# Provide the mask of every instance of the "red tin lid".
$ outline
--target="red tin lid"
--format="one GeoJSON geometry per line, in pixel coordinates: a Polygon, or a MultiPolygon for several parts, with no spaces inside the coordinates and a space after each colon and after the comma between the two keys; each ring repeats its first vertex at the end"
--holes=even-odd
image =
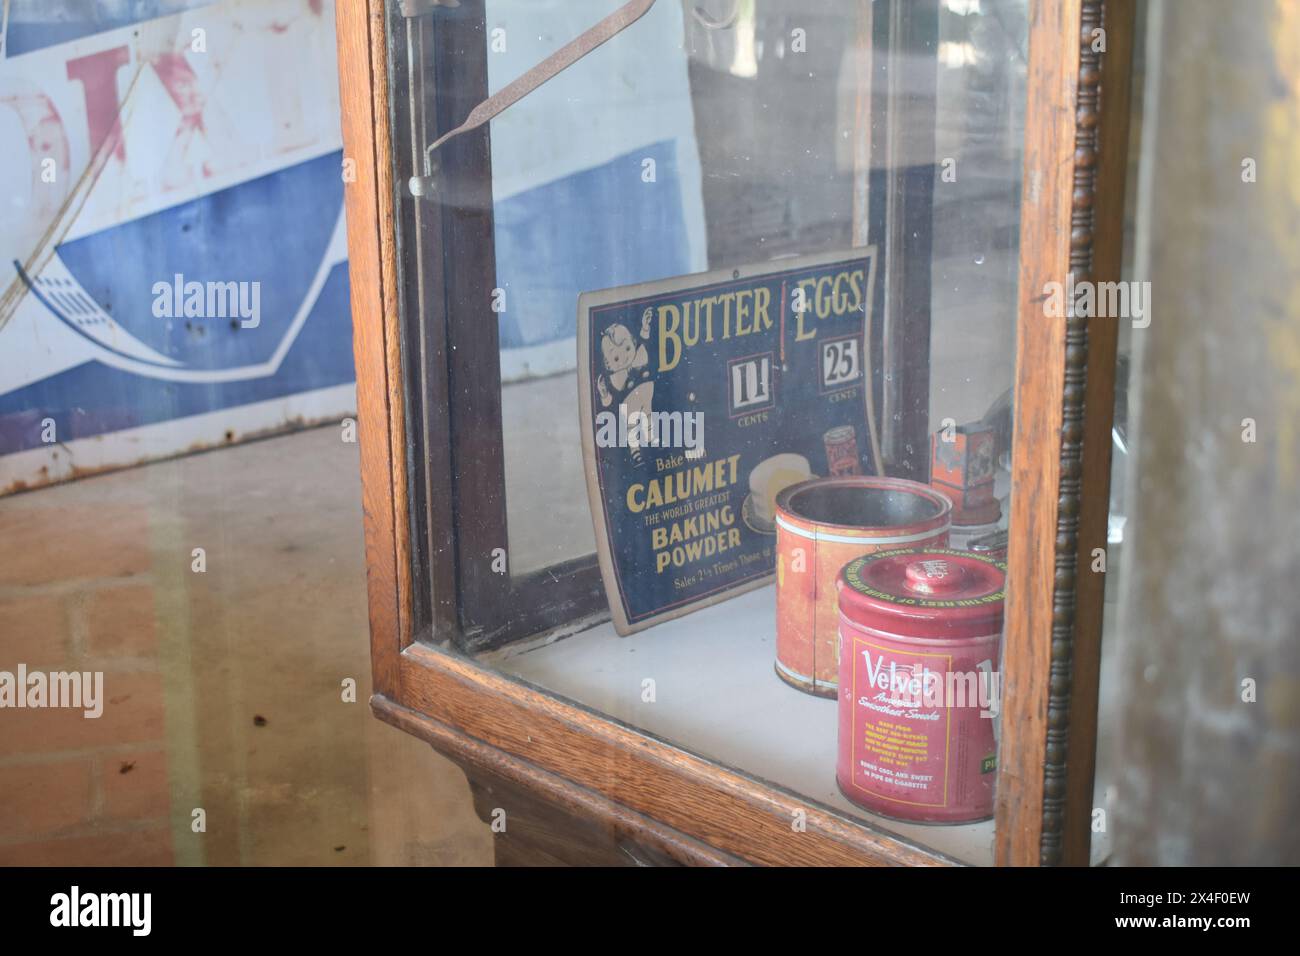
{"type": "Polygon", "coordinates": [[[999,633],[1002,627],[1006,562],[970,552],[949,549],[915,548],[879,552],[855,559],[843,568],[838,583],[840,612],[851,622],[902,637],[943,640],[985,636],[999,633]]]}

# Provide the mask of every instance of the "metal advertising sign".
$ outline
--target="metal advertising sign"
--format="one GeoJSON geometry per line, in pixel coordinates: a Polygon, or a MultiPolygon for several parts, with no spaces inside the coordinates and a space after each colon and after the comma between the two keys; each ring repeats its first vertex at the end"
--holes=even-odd
{"type": "Polygon", "coordinates": [[[356,409],[343,206],[345,182],[353,174],[341,151],[333,3],[292,0],[144,0],[128,3],[27,0],[4,5],[0,31],[0,206],[6,209],[0,234],[0,493],[186,451],[301,422],[335,419],[356,409]]]}
{"type": "Polygon", "coordinates": [[[874,246],[583,294],[578,309],[579,404],[588,489],[602,574],[616,628],[625,635],[761,585],[773,574],[775,555],[775,496],[787,486],[814,476],[878,473],[868,410],[871,315],[877,256],[874,246]]]}

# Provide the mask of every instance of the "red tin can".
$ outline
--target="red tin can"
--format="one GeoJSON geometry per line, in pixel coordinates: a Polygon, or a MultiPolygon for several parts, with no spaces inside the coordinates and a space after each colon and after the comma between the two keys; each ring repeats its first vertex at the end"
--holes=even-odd
{"type": "Polygon", "coordinates": [[[941,548],[947,546],[952,503],[927,485],[902,479],[861,476],[847,476],[811,480],[788,486],[776,497],[777,565],[777,674],[795,688],[824,697],[835,697],[838,677],[836,582],[843,566],[859,556],[887,549],[923,545],[941,548]]]}
{"type": "Polygon", "coordinates": [[[848,563],[838,583],[840,637],[838,786],[848,799],[875,813],[912,822],[957,824],[987,819],[992,815],[996,758],[995,720],[1000,700],[998,676],[1006,565],[991,558],[959,550],[914,548],[870,555],[848,563]]]}

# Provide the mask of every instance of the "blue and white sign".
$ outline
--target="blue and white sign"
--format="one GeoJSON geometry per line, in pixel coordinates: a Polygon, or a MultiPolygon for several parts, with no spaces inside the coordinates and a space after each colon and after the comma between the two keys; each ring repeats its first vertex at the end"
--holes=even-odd
{"type": "Polygon", "coordinates": [[[117,466],[299,421],[343,416],[354,408],[333,7],[327,0],[187,0],[85,3],[14,0],[9,7],[0,78],[0,192],[6,227],[0,235],[0,491],[38,484],[78,471],[117,466]]]}

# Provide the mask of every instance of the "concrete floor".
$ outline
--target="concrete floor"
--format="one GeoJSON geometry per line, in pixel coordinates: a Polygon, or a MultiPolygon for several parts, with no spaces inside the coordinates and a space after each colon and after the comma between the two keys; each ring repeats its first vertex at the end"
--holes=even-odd
{"type": "Polygon", "coordinates": [[[491,865],[491,832],[474,814],[464,775],[431,749],[371,717],[358,451],[335,425],[0,499],[0,670],[103,670],[105,714],[95,721],[64,709],[0,711],[0,864],[125,865],[129,864],[294,865],[348,864],[491,865]],[[356,681],[355,703],[344,700],[347,679],[356,681]],[[206,570],[193,570],[201,547],[206,570]]]}

